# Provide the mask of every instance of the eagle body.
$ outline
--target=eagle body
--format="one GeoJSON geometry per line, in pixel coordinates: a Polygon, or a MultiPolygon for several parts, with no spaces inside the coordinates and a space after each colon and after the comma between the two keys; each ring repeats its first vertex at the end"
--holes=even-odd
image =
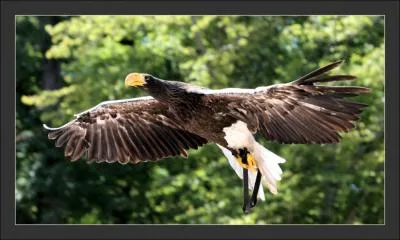
{"type": "MultiPolygon", "coordinates": [[[[75,116],[77,117],[63,126],[56,128],[45,127],[49,132],[48,137],[55,140],[56,147],[64,147],[65,156],[74,161],[84,156],[89,162],[118,162],[123,164],[157,160],[172,156],[187,156],[188,149],[195,149],[207,143],[215,143],[220,148],[239,177],[244,178],[241,168],[256,169],[262,173],[262,182],[273,193],[277,193],[277,183],[281,178],[282,171],[279,166],[284,160],[255,141],[253,135],[259,131],[269,141],[287,144],[318,144],[337,143],[341,140],[339,133],[348,131],[354,127],[354,123],[366,105],[348,100],[349,97],[368,92],[368,88],[352,86],[337,86],[317,85],[321,83],[356,79],[350,75],[326,75],[329,71],[338,66],[342,61],[338,61],[320,68],[291,82],[248,89],[231,88],[216,90],[196,86],[182,82],[162,80],[148,74],[130,73],[125,80],[125,85],[138,87],[148,92],[150,96],[137,98],[104,102],[75,116]],[[249,161],[243,162],[237,161],[239,155],[244,157],[249,161]]],[[[256,172],[250,171],[248,176],[251,187],[256,180],[256,172]]],[[[265,199],[262,187],[258,193],[258,198],[265,199]]]]}
{"type": "Polygon", "coordinates": [[[223,129],[230,126],[237,121],[234,117],[224,112],[224,104],[216,104],[210,99],[206,95],[202,95],[197,102],[192,105],[193,110],[182,114],[182,108],[172,109],[175,114],[176,118],[180,119],[183,123],[182,125],[185,130],[196,134],[208,140],[208,142],[212,142],[223,146],[228,148],[228,144],[225,138],[225,134],[223,131],[223,129]],[[212,123],[211,125],[210,119],[212,119],[212,123]]]}
{"type": "MultiPolygon", "coordinates": [[[[240,103],[242,97],[233,94],[240,92],[245,93],[251,93],[252,89],[224,89],[229,91],[229,95],[223,95],[223,91],[219,91],[215,92],[210,89],[176,81],[169,81],[158,79],[152,77],[147,83],[146,89],[152,97],[164,104],[170,114],[169,118],[179,119],[180,127],[187,131],[198,135],[209,141],[220,145],[229,149],[228,144],[225,138],[226,134],[223,130],[238,121],[235,112],[227,112],[228,105],[236,102],[240,103]]],[[[236,111],[246,114],[246,110],[237,108],[236,111]]],[[[253,123],[251,127],[253,134],[257,130],[253,123]]]]}

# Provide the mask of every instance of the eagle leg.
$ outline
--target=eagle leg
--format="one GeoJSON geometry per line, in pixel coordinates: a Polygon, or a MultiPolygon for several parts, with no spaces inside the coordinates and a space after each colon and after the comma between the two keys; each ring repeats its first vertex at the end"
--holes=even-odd
{"type": "MultiPolygon", "coordinates": [[[[243,168],[243,187],[244,199],[243,208],[242,208],[244,213],[246,214],[250,211],[249,196],[248,176],[248,170],[247,168],[243,168]]],[[[247,164],[247,149],[240,149],[239,152],[239,154],[243,164],[247,164]]]]}
{"type": "Polygon", "coordinates": [[[255,206],[257,202],[257,197],[261,181],[261,175],[262,177],[260,170],[258,170],[257,173],[256,180],[253,190],[252,196],[250,202],[250,208],[256,207],[255,206]]]}
{"type": "Polygon", "coordinates": [[[244,195],[243,212],[246,214],[250,211],[249,198],[248,178],[248,169],[244,168],[243,169],[243,187],[244,195]]]}

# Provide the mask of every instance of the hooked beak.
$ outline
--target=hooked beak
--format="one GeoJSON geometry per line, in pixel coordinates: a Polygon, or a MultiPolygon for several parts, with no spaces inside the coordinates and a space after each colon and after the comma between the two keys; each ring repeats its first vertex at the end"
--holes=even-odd
{"type": "Polygon", "coordinates": [[[129,73],[125,79],[125,85],[126,87],[130,86],[137,87],[143,86],[145,83],[145,79],[143,74],[139,73],[129,73]]]}

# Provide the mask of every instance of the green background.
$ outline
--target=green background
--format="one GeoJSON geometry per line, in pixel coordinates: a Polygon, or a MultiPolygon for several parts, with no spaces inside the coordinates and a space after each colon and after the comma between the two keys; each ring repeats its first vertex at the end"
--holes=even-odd
{"type": "Polygon", "coordinates": [[[384,18],[380,16],[260,16],[253,17],[233,16],[43,16],[17,16],[16,20],[17,92],[16,133],[16,223],[127,223],[254,224],[384,224],[384,18]],[[173,79],[212,88],[237,87],[251,88],[290,81],[318,67],[341,58],[346,62],[333,73],[357,75],[358,79],[353,82],[335,83],[345,85],[351,84],[371,88],[373,92],[354,98],[369,105],[352,131],[344,134],[340,145],[279,145],[258,137],[265,147],[288,160],[281,166],[284,173],[276,196],[266,191],[266,202],[260,202],[250,214],[244,215],[242,211],[242,184],[218,148],[212,144],[190,151],[188,159],[178,157],[156,162],[134,165],[104,164],[87,164],[84,159],[71,163],[47,136],[41,125],[59,126],[72,119],[74,114],[106,100],[136,97],[147,94],[137,89],[124,87],[124,78],[130,72],[147,72],[164,79],[173,79]]]}

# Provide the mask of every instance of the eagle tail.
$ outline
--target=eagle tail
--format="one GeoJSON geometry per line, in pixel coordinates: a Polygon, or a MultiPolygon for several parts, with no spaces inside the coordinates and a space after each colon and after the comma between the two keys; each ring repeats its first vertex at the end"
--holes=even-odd
{"type": "MultiPolygon", "coordinates": [[[[241,179],[243,179],[243,173],[242,168],[239,164],[235,158],[229,150],[217,144],[217,146],[221,149],[223,153],[227,158],[229,162],[230,165],[239,177],[241,179]]],[[[255,172],[249,171],[248,174],[249,179],[248,183],[249,185],[249,189],[253,190],[254,184],[255,186],[257,172],[255,172]]],[[[265,201],[265,196],[264,191],[262,185],[259,189],[258,193],[257,198],[262,200],[265,201]]]]}
{"type": "MultiPolygon", "coordinates": [[[[282,171],[279,165],[280,163],[284,163],[286,160],[275,154],[264,147],[260,144],[254,141],[254,152],[252,153],[259,169],[262,175],[262,181],[263,185],[267,187],[272,194],[277,194],[277,183],[281,178],[282,171]]],[[[229,150],[217,144],[229,161],[230,165],[241,179],[243,178],[243,173],[242,168],[235,158],[229,150]]],[[[249,188],[253,189],[256,179],[256,172],[249,171],[249,188]]],[[[265,201],[264,191],[261,186],[258,193],[258,198],[265,201]]]]}
{"type": "Polygon", "coordinates": [[[263,146],[257,142],[255,142],[254,147],[254,157],[256,161],[258,167],[263,177],[261,182],[269,189],[272,194],[277,194],[277,182],[281,180],[282,170],[278,164],[286,162],[286,160],[270,151],[263,146]]]}

